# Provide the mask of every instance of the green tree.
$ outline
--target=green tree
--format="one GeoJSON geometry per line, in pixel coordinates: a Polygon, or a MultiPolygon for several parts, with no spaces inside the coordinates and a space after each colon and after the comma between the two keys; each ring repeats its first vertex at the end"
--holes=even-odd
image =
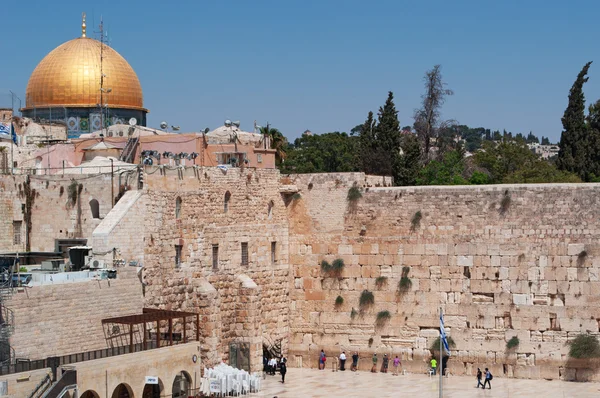
{"type": "Polygon", "coordinates": [[[463,177],[464,169],[465,169],[463,155],[460,150],[447,151],[441,160],[433,160],[420,170],[417,179],[417,185],[465,185],[469,182],[463,177]]]}
{"type": "Polygon", "coordinates": [[[359,170],[358,163],[358,137],[350,136],[345,133],[334,132],[318,135],[305,135],[295,140],[288,150],[287,157],[281,168],[282,173],[309,173],[332,172],[351,172],[359,170]]]}
{"type": "Polygon", "coordinates": [[[260,133],[270,138],[270,148],[276,150],[275,154],[276,160],[276,165],[280,166],[286,158],[286,154],[288,143],[286,138],[278,129],[270,127],[267,123],[267,127],[260,127],[260,133]]]}
{"type": "Polygon", "coordinates": [[[579,73],[576,80],[570,90],[568,105],[562,118],[563,130],[559,144],[560,148],[556,164],[559,169],[575,173],[583,179],[587,178],[589,174],[586,165],[588,158],[587,150],[588,146],[587,127],[585,120],[585,97],[583,91],[583,86],[588,80],[587,74],[592,62],[588,62],[579,73]]]}
{"type": "Polygon", "coordinates": [[[530,131],[526,138],[526,142],[529,143],[538,143],[540,142],[538,138],[530,131]]]}
{"type": "Polygon", "coordinates": [[[420,162],[421,152],[420,145],[416,136],[412,134],[403,136],[401,146],[402,152],[395,163],[393,176],[395,185],[406,186],[411,186],[416,184],[418,174],[421,167],[420,162]]]}
{"type": "Polygon", "coordinates": [[[541,141],[541,145],[550,145],[549,137],[546,137],[542,136],[541,141]]]}

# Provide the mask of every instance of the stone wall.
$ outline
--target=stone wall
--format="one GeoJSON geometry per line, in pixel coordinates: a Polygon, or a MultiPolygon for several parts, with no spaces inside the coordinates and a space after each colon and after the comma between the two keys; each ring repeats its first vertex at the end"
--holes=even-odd
{"type": "Polygon", "coordinates": [[[6,306],[14,312],[15,329],[9,341],[17,358],[24,358],[33,360],[107,348],[107,344],[101,320],[105,318],[141,313],[143,302],[140,281],[133,268],[120,271],[117,279],[109,280],[99,280],[50,285],[35,286],[16,293],[6,301],[6,306]]]}
{"type": "Polygon", "coordinates": [[[52,370],[49,368],[25,372],[23,372],[0,376],[0,382],[6,382],[8,390],[6,395],[1,396],[4,398],[19,398],[28,397],[35,389],[42,380],[48,375],[52,376],[52,370]]]}
{"type": "MultiPolygon", "coordinates": [[[[43,176],[20,176],[0,176],[0,211],[3,216],[0,220],[0,232],[5,232],[0,239],[0,252],[10,252],[15,250],[12,240],[13,221],[22,221],[22,245],[19,250],[26,250],[26,236],[29,229],[30,251],[55,251],[55,239],[85,238],[91,241],[92,232],[111,209],[111,175],[43,176]],[[99,202],[99,218],[93,218],[90,203],[91,199],[99,202]],[[27,227],[27,212],[31,215],[31,228],[27,227]]],[[[115,176],[112,181],[114,185],[114,195],[118,193],[119,176],[115,176]]]]}
{"type": "Polygon", "coordinates": [[[259,343],[264,340],[266,344],[282,339],[285,346],[288,333],[289,291],[288,233],[286,202],[279,191],[279,174],[277,170],[255,169],[231,169],[225,172],[214,167],[182,170],[169,170],[145,176],[146,214],[145,228],[144,279],[146,285],[146,302],[148,306],[177,310],[187,310],[201,313],[203,328],[201,332],[207,361],[213,364],[221,359],[228,359],[229,344],[235,342],[246,343],[252,347],[251,365],[254,371],[262,368],[262,351],[259,343]],[[248,265],[242,263],[242,242],[248,246],[248,265]],[[181,263],[176,265],[176,246],[181,246],[181,263]],[[218,260],[213,268],[213,252],[218,245],[218,260]],[[271,257],[272,244],[276,253],[271,257]]]}
{"type": "Polygon", "coordinates": [[[600,184],[553,184],[518,186],[364,188],[362,198],[351,204],[346,199],[349,188],[356,182],[362,186],[364,178],[346,174],[293,176],[295,185],[302,191],[302,199],[288,210],[290,222],[291,306],[290,356],[293,364],[316,367],[319,349],[323,348],[330,356],[359,349],[364,359],[374,353],[402,354],[404,366],[415,372],[424,372],[431,344],[439,334],[439,307],[444,309],[447,332],[457,342],[448,366],[453,374],[472,374],[477,367],[490,367],[494,374],[512,377],[537,378],[598,379],[598,375],[567,362],[567,342],[579,333],[588,332],[598,336],[600,320],[600,243],[600,184]],[[319,265],[322,260],[331,261],[341,258],[346,265],[340,277],[324,274],[319,265]],[[359,307],[360,296],[364,289],[374,293],[374,305],[368,308],[359,307]],[[405,293],[397,289],[405,266],[412,285],[405,293]],[[507,349],[507,343],[515,335],[519,340],[518,348],[507,349]],[[380,315],[383,322],[378,324],[377,313],[389,310],[390,320],[380,315]],[[334,305],[338,295],[344,300],[342,305],[334,305]]]}

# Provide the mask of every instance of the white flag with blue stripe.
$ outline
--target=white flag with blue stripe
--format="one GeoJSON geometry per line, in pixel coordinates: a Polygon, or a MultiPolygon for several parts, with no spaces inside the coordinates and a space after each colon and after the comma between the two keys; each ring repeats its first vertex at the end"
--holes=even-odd
{"type": "Polygon", "coordinates": [[[450,352],[446,334],[445,332],[444,325],[443,314],[440,314],[440,337],[442,340],[442,341],[444,348],[448,355],[450,355],[450,352]]]}
{"type": "Polygon", "coordinates": [[[11,123],[0,123],[0,138],[10,139],[11,137],[11,123]]]}

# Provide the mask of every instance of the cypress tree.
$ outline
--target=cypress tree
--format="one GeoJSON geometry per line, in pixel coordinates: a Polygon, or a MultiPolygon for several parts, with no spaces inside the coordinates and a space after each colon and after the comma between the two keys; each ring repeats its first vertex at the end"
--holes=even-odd
{"type": "Polygon", "coordinates": [[[394,170],[394,166],[398,160],[400,152],[401,140],[400,123],[398,119],[398,112],[395,107],[393,99],[393,92],[389,91],[387,99],[383,107],[380,107],[378,114],[378,122],[375,128],[378,153],[380,153],[379,174],[386,175],[392,175],[394,170]]]}
{"type": "Polygon", "coordinates": [[[375,124],[372,111],[370,111],[366,120],[359,130],[359,154],[362,171],[368,174],[373,174],[375,166],[373,156],[376,152],[375,124]]]}
{"type": "Polygon", "coordinates": [[[579,73],[575,82],[570,90],[568,105],[562,118],[563,130],[559,144],[560,148],[556,165],[560,169],[575,173],[584,180],[588,178],[590,172],[587,170],[588,146],[587,127],[585,121],[585,97],[583,91],[583,86],[588,80],[587,73],[592,62],[588,62],[579,73]]]}

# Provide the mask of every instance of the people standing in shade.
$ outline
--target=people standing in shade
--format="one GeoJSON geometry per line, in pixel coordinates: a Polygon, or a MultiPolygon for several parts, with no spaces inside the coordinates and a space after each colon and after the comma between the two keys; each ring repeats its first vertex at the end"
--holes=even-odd
{"type": "Polygon", "coordinates": [[[358,361],[359,357],[358,352],[355,352],[352,356],[352,363],[351,370],[353,371],[357,371],[358,361]]]}
{"type": "Polygon", "coordinates": [[[280,373],[282,378],[281,382],[284,383],[285,381],[285,376],[287,372],[287,368],[286,359],[282,356],[280,360],[280,373]]]}
{"type": "Polygon", "coordinates": [[[396,355],[393,361],[393,369],[394,367],[393,375],[397,375],[399,374],[398,370],[401,362],[397,355],[396,355]]]}
{"type": "Polygon", "coordinates": [[[436,375],[437,369],[437,360],[434,358],[432,358],[431,361],[431,367],[433,375],[436,375]]]}
{"type": "Polygon", "coordinates": [[[326,356],[323,350],[322,349],[319,358],[319,369],[322,370],[325,368],[326,358],[326,356]]]}
{"type": "Polygon", "coordinates": [[[492,374],[491,373],[488,369],[489,368],[485,368],[485,379],[482,389],[486,389],[485,388],[486,383],[489,387],[487,388],[491,389],[491,381],[493,378],[492,374]]]}
{"type": "Polygon", "coordinates": [[[340,369],[341,371],[345,371],[345,368],[346,356],[345,352],[342,352],[340,355],[339,359],[340,363],[340,369]]]}
{"type": "Polygon", "coordinates": [[[387,355],[388,354],[384,354],[384,356],[382,360],[381,372],[383,373],[387,373],[389,364],[389,359],[387,355]]]}
{"type": "Polygon", "coordinates": [[[372,373],[376,373],[377,371],[377,364],[378,360],[377,355],[378,354],[374,353],[372,359],[373,365],[371,371],[372,373]]]}
{"type": "Polygon", "coordinates": [[[483,388],[484,384],[481,382],[482,376],[482,372],[480,368],[477,368],[477,372],[476,376],[477,380],[477,384],[476,388],[479,388],[481,385],[483,388]]]}
{"type": "Polygon", "coordinates": [[[274,375],[275,375],[277,367],[277,361],[274,357],[269,360],[269,374],[274,375]]]}

